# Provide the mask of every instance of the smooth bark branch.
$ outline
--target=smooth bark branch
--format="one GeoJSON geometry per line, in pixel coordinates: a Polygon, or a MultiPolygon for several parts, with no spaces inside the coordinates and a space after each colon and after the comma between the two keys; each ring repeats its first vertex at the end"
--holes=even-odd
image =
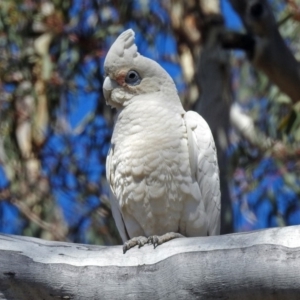
{"type": "MultiPolygon", "coordinates": [[[[285,93],[292,99],[294,103],[300,101],[300,65],[286,45],[278,30],[278,27],[270,6],[267,0],[229,0],[233,7],[240,16],[246,28],[249,42],[252,35],[254,43],[248,50],[249,56],[254,66],[262,71],[285,93]]],[[[232,35],[231,36],[222,38],[233,43],[232,35]]],[[[237,44],[240,44],[239,40],[236,35],[234,38],[237,40],[237,44]]],[[[246,35],[242,38],[245,39],[246,35]]]]}
{"type": "Polygon", "coordinates": [[[236,104],[232,104],[230,111],[230,118],[232,126],[245,138],[253,145],[262,151],[266,151],[270,149],[274,146],[275,142],[271,138],[267,137],[264,133],[257,128],[255,126],[253,119],[242,111],[242,109],[236,104]]]}
{"type": "Polygon", "coordinates": [[[148,245],[140,249],[134,248],[123,255],[121,246],[106,247],[46,241],[28,237],[0,235],[0,299],[16,299],[20,300],[49,299],[235,299],[265,299],[299,299],[300,291],[300,225],[260,231],[211,237],[176,239],[154,249],[148,245]]]}

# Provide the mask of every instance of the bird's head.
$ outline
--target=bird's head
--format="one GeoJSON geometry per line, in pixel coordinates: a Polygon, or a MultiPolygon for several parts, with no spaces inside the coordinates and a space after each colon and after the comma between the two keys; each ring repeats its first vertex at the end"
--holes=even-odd
{"type": "Polygon", "coordinates": [[[108,52],[104,64],[106,78],[103,85],[103,91],[107,104],[111,105],[112,107],[121,108],[134,101],[136,96],[144,94],[149,94],[158,92],[177,93],[175,85],[172,79],[164,69],[156,62],[139,54],[134,41],[134,30],[130,29],[123,32],[115,41],[108,52]]]}

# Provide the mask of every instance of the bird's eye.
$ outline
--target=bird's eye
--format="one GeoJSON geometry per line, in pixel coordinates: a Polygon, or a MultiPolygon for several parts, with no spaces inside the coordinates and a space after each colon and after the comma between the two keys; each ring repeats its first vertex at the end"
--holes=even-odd
{"type": "Polygon", "coordinates": [[[133,70],[129,70],[125,78],[125,82],[129,85],[133,85],[133,86],[137,85],[141,82],[141,78],[139,74],[135,71],[133,70]]]}

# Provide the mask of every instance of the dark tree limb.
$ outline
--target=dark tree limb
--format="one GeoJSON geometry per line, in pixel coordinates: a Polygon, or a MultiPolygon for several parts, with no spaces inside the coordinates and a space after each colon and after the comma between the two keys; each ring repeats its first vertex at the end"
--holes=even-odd
{"type": "Polygon", "coordinates": [[[196,62],[197,71],[196,72],[196,81],[200,91],[200,95],[195,105],[195,109],[208,123],[214,137],[217,150],[220,173],[221,199],[221,234],[229,233],[233,232],[233,226],[232,205],[228,185],[228,157],[226,152],[229,142],[228,136],[230,124],[230,111],[232,100],[231,80],[229,55],[227,51],[223,49],[219,36],[225,30],[224,22],[220,7],[220,1],[217,0],[211,1],[202,0],[198,2],[199,17],[198,25],[202,37],[202,41],[200,54],[196,62]]]}
{"type": "Polygon", "coordinates": [[[222,45],[225,49],[237,49],[246,51],[250,59],[253,58],[255,47],[255,41],[251,34],[244,34],[236,32],[230,31],[224,31],[220,33],[220,37],[222,45]]]}
{"type": "Polygon", "coordinates": [[[176,239],[154,249],[150,244],[140,249],[134,248],[123,255],[121,246],[106,247],[46,241],[28,237],[0,235],[0,300],[16,299],[20,300],[49,299],[210,299],[249,299],[253,300],[284,299],[299,299],[300,291],[300,225],[259,231],[219,236],[176,239]]]}
{"type": "Polygon", "coordinates": [[[223,42],[227,40],[227,48],[229,44],[228,39],[232,42],[231,46],[238,45],[245,41],[245,38],[247,37],[247,48],[249,45],[250,36],[253,40],[248,50],[249,58],[255,67],[265,73],[272,82],[273,82],[296,103],[300,100],[300,65],[284,41],[279,32],[278,27],[270,6],[267,0],[229,0],[233,7],[240,16],[248,34],[245,36],[241,35],[239,36],[235,35],[235,44],[232,40],[233,34],[228,34],[222,37],[223,42]]]}

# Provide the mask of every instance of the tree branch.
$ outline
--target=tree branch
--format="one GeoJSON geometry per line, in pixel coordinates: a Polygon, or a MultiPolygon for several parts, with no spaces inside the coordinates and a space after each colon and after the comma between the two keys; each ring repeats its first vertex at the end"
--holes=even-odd
{"type": "Polygon", "coordinates": [[[34,223],[41,228],[48,232],[52,234],[54,240],[55,239],[61,241],[63,241],[67,239],[66,234],[67,236],[67,233],[65,229],[62,233],[62,230],[57,230],[57,228],[62,229],[62,226],[58,226],[56,222],[56,224],[52,224],[44,221],[37,215],[23,202],[13,197],[10,202],[11,203],[16,207],[19,209],[19,210],[26,218],[34,223]]]}
{"type": "Polygon", "coordinates": [[[284,299],[299,299],[300,289],[300,226],[282,227],[253,232],[207,237],[175,239],[154,249],[151,245],[132,249],[123,255],[121,246],[107,247],[44,241],[39,239],[19,236],[0,235],[0,300],[16,299],[20,300],[45,299],[157,299],[249,299],[253,300],[284,299]]]}
{"type": "Polygon", "coordinates": [[[230,117],[231,123],[236,130],[253,145],[262,151],[270,150],[275,143],[271,138],[266,136],[263,132],[256,128],[254,122],[252,118],[246,114],[242,112],[241,108],[236,104],[232,104],[230,112],[230,117]]]}
{"type": "Polygon", "coordinates": [[[233,7],[240,16],[245,26],[249,39],[249,35],[253,37],[254,43],[253,50],[249,53],[249,57],[254,66],[266,74],[272,82],[273,82],[285,93],[292,99],[294,103],[300,101],[300,65],[291,52],[285,43],[278,30],[278,27],[270,6],[267,0],[229,0],[233,7]]]}

